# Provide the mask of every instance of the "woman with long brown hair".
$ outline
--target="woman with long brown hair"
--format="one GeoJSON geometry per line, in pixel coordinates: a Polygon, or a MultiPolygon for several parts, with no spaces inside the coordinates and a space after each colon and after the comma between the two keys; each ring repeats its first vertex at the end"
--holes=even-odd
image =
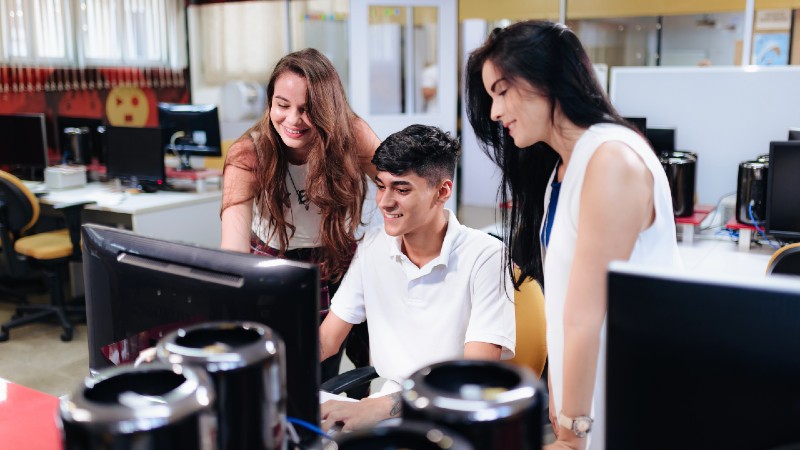
{"type": "MultiPolygon", "coordinates": [[[[360,223],[363,203],[367,189],[365,174],[371,178],[376,174],[371,159],[380,141],[368,125],[353,112],[347,101],[341,81],[331,62],[317,50],[305,49],[285,56],[277,64],[267,84],[267,113],[230,147],[224,166],[222,213],[222,249],[276,256],[319,264],[321,272],[321,312],[326,313],[332,297],[354,254],[357,242],[356,231],[360,223]]],[[[323,365],[323,380],[338,373],[338,357],[327,366],[323,365]]]]}

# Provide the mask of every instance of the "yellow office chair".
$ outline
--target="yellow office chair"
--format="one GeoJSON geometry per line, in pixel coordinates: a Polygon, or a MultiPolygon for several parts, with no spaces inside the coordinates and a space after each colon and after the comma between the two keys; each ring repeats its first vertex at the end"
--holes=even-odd
{"type": "Polygon", "coordinates": [[[777,250],[772,256],[767,266],[766,274],[769,275],[775,274],[800,275],[800,243],[795,243],[783,247],[777,250]]]}
{"type": "Polygon", "coordinates": [[[73,328],[67,317],[70,312],[83,312],[82,298],[80,307],[69,307],[64,297],[65,279],[70,261],[80,261],[80,211],[87,202],[56,206],[55,209],[63,211],[69,228],[55,231],[32,234],[30,231],[38,220],[40,211],[38,201],[19,179],[9,173],[0,171],[0,241],[2,245],[2,257],[12,273],[19,273],[24,270],[24,265],[29,264],[40,269],[48,285],[51,301],[50,305],[28,304],[19,305],[13,318],[0,326],[0,341],[8,340],[10,330],[26,324],[49,319],[55,315],[63,329],[62,341],[72,340],[73,328]]]}
{"type": "Polygon", "coordinates": [[[546,324],[543,293],[538,283],[529,279],[521,285],[519,290],[514,292],[516,323],[516,343],[515,357],[508,362],[518,365],[528,367],[538,377],[542,377],[547,357],[546,332],[546,324]]]}

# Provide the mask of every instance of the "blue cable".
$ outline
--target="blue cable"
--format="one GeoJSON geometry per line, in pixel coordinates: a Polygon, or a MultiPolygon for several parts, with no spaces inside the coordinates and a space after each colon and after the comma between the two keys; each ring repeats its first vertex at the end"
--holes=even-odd
{"type": "Polygon", "coordinates": [[[753,210],[753,206],[754,202],[752,200],[748,206],[749,217],[756,229],[767,242],[770,245],[775,249],[779,249],[780,247],[774,244],[765,234],[763,230],[757,223],[754,217],[753,210]]]}
{"type": "Polygon", "coordinates": [[[292,417],[287,417],[288,422],[294,424],[299,425],[323,437],[330,439],[333,437],[323,430],[321,428],[301,419],[296,418],[292,417]]]}

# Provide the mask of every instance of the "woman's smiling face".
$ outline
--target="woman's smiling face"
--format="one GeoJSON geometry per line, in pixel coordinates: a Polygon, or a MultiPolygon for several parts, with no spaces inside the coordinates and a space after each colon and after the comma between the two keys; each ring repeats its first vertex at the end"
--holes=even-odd
{"type": "Polygon", "coordinates": [[[501,122],[503,127],[507,129],[517,147],[524,148],[541,141],[548,141],[552,128],[552,121],[551,117],[552,109],[550,99],[523,79],[516,79],[512,82],[503,75],[491,61],[485,61],[482,70],[482,76],[485,89],[492,100],[490,119],[501,122]]]}
{"type": "Polygon", "coordinates": [[[309,144],[315,139],[316,131],[311,122],[308,114],[307,95],[307,80],[296,73],[286,72],[278,77],[275,82],[273,96],[271,100],[270,119],[273,126],[280,136],[285,145],[291,149],[300,151],[302,158],[307,154],[309,144]]]}

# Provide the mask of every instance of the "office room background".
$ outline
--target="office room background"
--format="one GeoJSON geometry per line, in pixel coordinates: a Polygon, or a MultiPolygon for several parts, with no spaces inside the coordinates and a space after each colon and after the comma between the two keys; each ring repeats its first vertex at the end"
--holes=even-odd
{"type": "MultiPolygon", "coordinates": [[[[721,276],[744,283],[752,281],[771,293],[766,276],[779,240],[752,227],[764,207],[746,208],[757,186],[764,200],[766,186],[752,181],[759,171],[741,172],[744,162],[759,164],[771,152],[771,141],[786,141],[788,130],[800,130],[800,0],[294,0],[0,0],[0,115],[44,114],[49,164],[61,164],[66,147],[64,119],[90,120],[114,127],[159,127],[160,104],[217,105],[223,156],[191,156],[191,167],[216,173],[208,191],[190,183],[188,192],[134,196],[130,189],[105,195],[83,211],[93,224],[113,215],[115,225],[158,239],[216,248],[219,244],[221,191],[217,183],[227,148],[265,113],[265,84],[278,60],[288,53],[312,46],[334,62],[353,110],[369,124],[381,139],[413,123],[433,124],[459,137],[463,148],[455,180],[455,193],[447,204],[463,224],[501,236],[500,172],[479,147],[464,110],[462,75],[468,54],[483,43],[491,30],[530,18],[565,22],[581,39],[614,106],[642,130],[658,150],[678,151],[693,161],[691,190],[681,206],[693,205],[687,217],[677,217],[679,248],[689,279],[687,290],[721,276]],[[191,197],[168,205],[169,195],[191,197]]],[[[59,328],[50,322],[14,330],[14,337],[0,345],[0,379],[58,397],[71,391],[87,373],[91,356],[87,354],[88,326],[77,323],[73,342],[58,342],[59,328]]],[[[657,295],[660,279],[622,270],[613,275],[624,289],[626,277],[637,277],[657,295]]],[[[39,201],[45,205],[74,202],[69,189],[53,189],[39,201]]],[[[82,273],[72,270],[68,288],[72,294],[84,292],[82,273]]],[[[12,302],[0,302],[0,325],[16,315],[12,302]]],[[[372,227],[383,220],[369,199],[364,214],[372,227]]],[[[800,217],[788,240],[800,240],[800,217]]],[[[795,187],[783,201],[793,207],[795,187]]],[[[373,183],[366,198],[376,198],[373,183]]],[[[179,158],[167,154],[170,165],[179,158]]]]}
{"type": "MultiPolygon", "coordinates": [[[[364,116],[382,138],[405,123],[427,122],[462,135],[465,147],[460,172],[458,207],[490,207],[496,205],[497,174],[474,143],[458,108],[458,81],[465,54],[481,41],[489,29],[525,19],[564,20],[583,41],[602,79],[612,85],[612,100],[627,87],[613,81],[615,69],[630,66],[648,67],[639,78],[653,77],[653,69],[683,67],[669,78],[686,77],[707,66],[791,66],[800,64],[799,2],[782,0],[677,2],[510,0],[487,3],[481,0],[375,1],[359,0],[265,1],[157,0],[0,0],[0,113],[46,113],[51,158],[57,161],[59,150],[55,118],[60,115],[100,119],[114,126],[157,126],[157,102],[219,104],[223,141],[237,138],[263,111],[263,84],[276,61],[287,52],[306,47],[319,48],[335,63],[357,113],[364,116]],[[422,97],[423,73],[439,90],[432,103],[422,97]]],[[[617,104],[624,116],[649,116],[651,126],[677,127],[676,146],[701,154],[720,153],[721,164],[736,165],[741,160],[766,152],[769,139],[781,139],[777,132],[799,124],[771,118],[768,108],[758,108],[772,135],[756,138],[737,149],[735,132],[724,150],[702,148],[708,143],[692,138],[692,134],[732,134],[709,132],[708,122],[726,123],[725,115],[736,113],[715,99],[706,96],[705,123],[676,123],[680,120],[662,112],[660,104],[617,104]]],[[[720,195],[733,189],[732,181],[715,181],[705,187],[702,172],[718,165],[712,156],[699,165],[699,201],[713,204],[720,195]]],[[[780,97],[766,97],[768,102],[789,102],[780,97]]],[[[725,98],[735,98],[739,93],[724,92],[725,98]]]]}

